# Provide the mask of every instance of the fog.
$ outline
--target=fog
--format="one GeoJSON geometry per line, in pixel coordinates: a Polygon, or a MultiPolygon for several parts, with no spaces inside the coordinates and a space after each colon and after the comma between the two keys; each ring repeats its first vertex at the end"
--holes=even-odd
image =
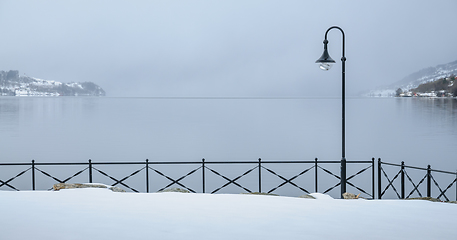
{"type": "Polygon", "coordinates": [[[79,81],[92,81],[104,88],[109,96],[305,96],[340,96],[341,54],[341,33],[333,29],[329,34],[329,52],[337,63],[331,71],[323,72],[313,63],[322,54],[324,34],[329,27],[338,24],[346,33],[346,74],[348,95],[356,95],[362,91],[397,81],[409,74],[423,68],[456,60],[457,52],[455,22],[456,1],[264,1],[101,1],[97,0],[61,1],[1,0],[0,5],[0,27],[2,34],[0,52],[0,70],[19,70],[21,74],[44,79],[66,82],[79,81]]]}

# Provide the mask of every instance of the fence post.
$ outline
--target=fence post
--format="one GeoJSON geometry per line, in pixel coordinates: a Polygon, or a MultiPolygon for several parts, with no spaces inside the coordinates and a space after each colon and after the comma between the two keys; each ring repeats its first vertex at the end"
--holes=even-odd
{"type": "Polygon", "coordinates": [[[32,190],[35,190],[35,160],[32,160],[32,190]]]}
{"type": "Polygon", "coordinates": [[[341,171],[340,175],[341,185],[341,194],[340,198],[343,199],[343,194],[346,193],[346,164],[346,160],[347,159],[343,158],[341,160],[341,171]]]}
{"type": "Polygon", "coordinates": [[[318,158],[315,158],[315,167],[314,165],[315,169],[315,191],[317,194],[318,190],[318,158]]]}
{"type": "Polygon", "coordinates": [[[202,192],[205,193],[205,160],[206,159],[202,158],[202,192]]]}
{"type": "Polygon", "coordinates": [[[89,183],[92,183],[92,163],[91,159],[88,160],[89,164],[89,183]]]}
{"type": "Polygon", "coordinates": [[[146,192],[149,193],[149,170],[148,172],[149,167],[148,164],[149,166],[149,161],[150,160],[146,159],[146,192]]]}
{"type": "Polygon", "coordinates": [[[259,175],[259,190],[258,190],[260,194],[261,192],[261,158],[259,158],[258,161],[259,175]]]}
{"type": "Polygon", "coordinates": [[[375,159],[373,156],[372,161],[372,198],[374,201],[375,197],[375,159]]]}
{"type": "Polygon", "coordinates": [[[405,197],[405,186],[404,171],[405,167],[404,166],[404,161],[402,161],[401,164],[401,199],[404,199],[405,197]]]}
{"type": "Polygon", "coordinates": [[[427,170],[427,197],[431,197],[431,167],[432,166],[428,165],[427,170]]]}
{"type": "Polygon", "coordinates": [[[381,158],[378,158],[378,199],[381,199],[382,198],[381,193],[381,175],[382,165],[381,158]]]}

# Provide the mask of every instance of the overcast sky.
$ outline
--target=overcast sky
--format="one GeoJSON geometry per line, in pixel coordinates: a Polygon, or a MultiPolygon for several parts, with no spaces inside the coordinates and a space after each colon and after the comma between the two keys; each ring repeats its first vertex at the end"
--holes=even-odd
{"type": "Polygon", "coordinates": [[[92,81],[104,88],[109,96],[313,96],[321,95],[339,96],[341,89],[341,33],[333,29],[329,34],[329,52],[338,63],[328,72],[321,71],[314,62],[322,53],[325,30],[334,25],[340,26],[346,33],[346,74],[348,95],[354,95],[361,91],[397,81],[411,73],[424,68],[457,60],[457,0],[377,1],[270,1],[266,0],[194,1],[156,1],[74,0],[68,1],[0,0],[0,70],[19,70],[21,74],[44,79],[66,82],[79,81],[92,81]]]}

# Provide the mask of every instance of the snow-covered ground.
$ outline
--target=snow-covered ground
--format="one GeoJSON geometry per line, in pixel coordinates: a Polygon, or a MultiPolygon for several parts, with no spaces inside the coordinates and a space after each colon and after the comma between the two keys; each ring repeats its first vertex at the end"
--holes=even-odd
{"type": "Polygon", "coordinates": [[[223,194],[159,193],[118,193],[105,189],[68,189],[57,191],[0,191],[0,240],[31,239],[62,240],[82,239],[86,240],[167,239],[203,240],[238,239],[377,239],[455,239],[457,235],[457,204],[431,202],[420,200],[349,200],[333,199],[327,195],[316,193],[312,194],[316,199],[240,194],[223,194]]]}

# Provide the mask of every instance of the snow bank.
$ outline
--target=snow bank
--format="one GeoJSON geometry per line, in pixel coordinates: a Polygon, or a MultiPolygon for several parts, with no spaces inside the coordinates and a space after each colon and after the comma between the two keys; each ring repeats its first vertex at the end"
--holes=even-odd
{"type": "Polygon", "coordinates": [[[85,189],[65,189],[58,191],[0,191],[0,238],[9,240],[24,239],[70,240],[75,239],[95,240],[106,239],[114,240],[137,239],[212,239],[337,239],[450,239],[454,239],[457,233],[454,222],[457,216],[457,204],[435,203],[427,201],[381,200],[349,200],[333,199],[327,195],[316,193],[310,194],[317,199],[238,194],[223,194],[159,193],[116,193],[106,189],[87,188],[85,189]]]}

